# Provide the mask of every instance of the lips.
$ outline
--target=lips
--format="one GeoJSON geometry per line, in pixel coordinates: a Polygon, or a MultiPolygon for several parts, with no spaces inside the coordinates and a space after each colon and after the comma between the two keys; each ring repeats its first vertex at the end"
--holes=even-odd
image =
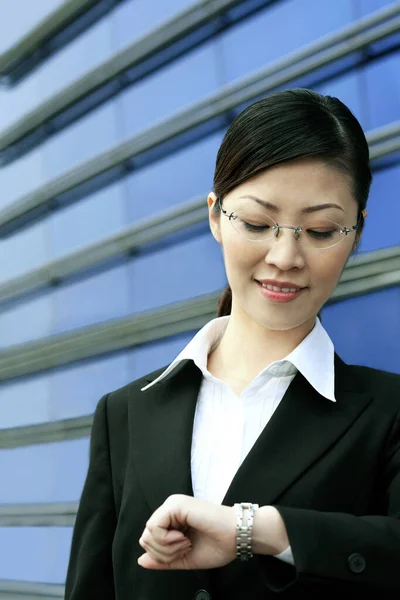
{"type": "Polygon", "coordinates": [[[301,286],[292,282],[286,282],[288,281],[281,282],[273,280],[257,280],[262,287],[271,291],[279,292],[283,293],[287,293],[291,292],[292,293],[297,292],[305,288],[301,286]]]}

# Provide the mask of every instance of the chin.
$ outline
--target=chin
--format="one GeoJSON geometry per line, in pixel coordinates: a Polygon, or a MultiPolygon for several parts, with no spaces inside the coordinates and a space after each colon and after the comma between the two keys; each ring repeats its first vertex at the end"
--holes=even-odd
{"type": "Polygon", "coordinates": [[[273,331],[289,331],[300,327],[310,320],[308,319],[305,321],[293,321],[291,322],[283,321],[280,323],[278,322],[266,321],[263,323],[261,323],[264,328],[273,331]]]}
{"type": "Polygon", "coordinates": [[[253,314],[252,319],[257,321],[262,327],[271,331],[287,331],[303,327],[308,323],[316,318],[318,311],[314,312],[316,313],[303,315],[289,315],[273,316],[259,315],[257,319],[253,314]]]}

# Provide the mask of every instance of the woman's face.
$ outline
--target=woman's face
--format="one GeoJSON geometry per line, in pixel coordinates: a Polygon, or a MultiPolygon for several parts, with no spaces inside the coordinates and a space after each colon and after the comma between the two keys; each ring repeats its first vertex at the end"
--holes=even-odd
{"type": "MultiPolygon", "coordinates": [[[[238,232],[239,221],[230,219],[224,214],[217,214],[212,210],[217,197],[212,192],[208,198],[211,228],[214,236],[222,245],[228,281],[232,290],[232,315],[241,314],[266,328],[274,330],[287,330],[313,323],[316,316],[335,288],[356,240],[354,232],[339,237],[342,241],[331,248],[317,249],[306,244],[306,235],[311,246],[315,243],[306,232],[302,232],[298,241],[292,229],[280,229],[278,237],[272,236],[262,241],[250,241],[238,232]]],[[[330,220],[348,228],[356,225],[358,209],[356,202],[351,194],[350,182],[348,177],[319,161],[304,159],[273,167],[240,185],[224,197],[222,206],[228,215],[240,215],[255,231],[258,236],[257,226],[265,226],[267,214],[278,224],[294,226],[310,224],[319,232],[319,226],[330,220]]]]}

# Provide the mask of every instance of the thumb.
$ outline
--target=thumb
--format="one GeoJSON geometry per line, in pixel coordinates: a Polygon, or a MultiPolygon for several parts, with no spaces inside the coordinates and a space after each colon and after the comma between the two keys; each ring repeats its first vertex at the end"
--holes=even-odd
{"type": "Polygon", "coordinates": [[[186,569],[187,567],[183,558],[177,559],[169,563],[162,563],[154,559],[147,553],[146,553],[139,557],[138,562],[139,565],[144,568],[154,570],[163,570],[186,569]]]}

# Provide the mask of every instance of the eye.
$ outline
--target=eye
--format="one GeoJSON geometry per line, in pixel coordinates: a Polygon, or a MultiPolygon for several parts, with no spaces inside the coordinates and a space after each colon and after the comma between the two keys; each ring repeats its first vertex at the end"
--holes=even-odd
{"type": "Polygon", "coordinates": [[[329,239],[335,236],[335,235],[337,231],[336,229],[332,229],[328,231],[320,231],[309,229],[307,229],[307,234],[314,238],[315,239],[329,239]]]}
{"type": "Polygon", "coordinates": [[[269,229],[270,226],[268,225],[254,225],[244,221],[242,222],[244,227],[247,231],[256,232],[263,232],[269,229]]]}

